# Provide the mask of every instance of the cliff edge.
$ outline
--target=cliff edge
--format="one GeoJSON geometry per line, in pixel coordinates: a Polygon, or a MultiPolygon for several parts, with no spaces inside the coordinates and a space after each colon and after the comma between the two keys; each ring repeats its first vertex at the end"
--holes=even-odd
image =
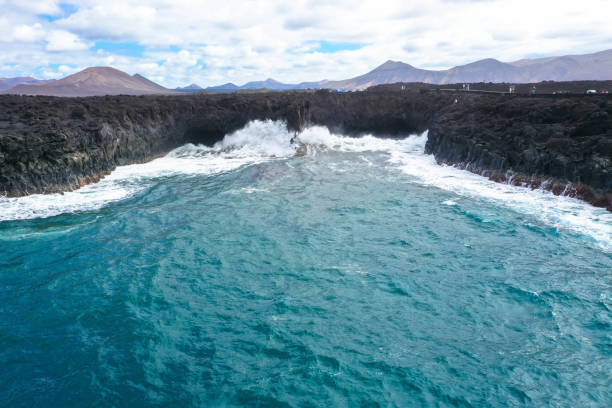
{"type": "Polygon", "coordinates": [[[374,88],[365,92],[337,93],[328,91],[245,94],[159,96],[116,96],[75,98],[0,96],[0,194],[11,196],[68,191],[101,178],[118,166],[152,160],[185,143],[212,144],[254,119],[285,120],[290,130],[298,130],[311,124],[326,126],[332,131],[357,136],[368,133],[385,137],[402,137],[429,129],[426,152],[433,154],[439,162],[458,166],[489,177],[497,181],[545,189],[579,198],[612,211],[612,99],[607,96],[518,96],[457,93],[423,89],[402,91],[374,88]]]}

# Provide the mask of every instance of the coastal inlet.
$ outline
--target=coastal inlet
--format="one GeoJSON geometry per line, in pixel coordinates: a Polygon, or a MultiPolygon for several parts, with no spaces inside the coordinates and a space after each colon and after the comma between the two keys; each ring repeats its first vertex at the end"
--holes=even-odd
{"type": "Polygon", "coordinates": [[[426,152],[433,154],[439,162],[458,166],[501,182],[546,189],[581,199],[612,211],[612,103],[608,96],[590,96],[541,95],[535,96],[475,94],[444,92],[434,89],[393,86],[378,86],[363,92],[335,93],[331,91],[169,96],[118,96],[75,98],[0,96],[0,192],[8,196],[69,191],[100,179],[118,166],[147,162],[187,143],[212,145],[253,120],[283,120],[290,131],[298,131],[313,125],[325,126],[333,132],[354,136],[374,134],[380,137],[400,137],[429,130],[426,152]]]}
{"type": "Polygon", "coordinates": [[[120,166],[101,181],[64,194],[22,196],[0,200],[0,405],[9,407],[124,406],[262,406],[289,407],[314,406],[602,406],[610,405],[612,274],[612,213],[566,196],[499,183],[453,166],[440,165],[424,150],[430,136],[426,131],[399,139],[373,137],[352,138],[312,125],[295,134],[281,121],[254,121],[209,146],[188,144],[148,163],[120,166]]]}

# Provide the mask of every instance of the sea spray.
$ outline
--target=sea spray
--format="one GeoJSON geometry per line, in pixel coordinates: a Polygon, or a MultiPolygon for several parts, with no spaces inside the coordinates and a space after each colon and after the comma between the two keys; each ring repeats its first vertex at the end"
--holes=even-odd
{"type": "Polygon", "coordinates": [[[481,176],[449,166],[437,164],[433,156],[424,154],[424,148],[427,141],[427,131],[419,135],[410,135],[403,139],[388,139],[367,135],[357,138],[334,134],[324,127],[308,127],[298,134],[288,131],[285,122],[269,121],[252,121],[243,128],[227,136],[212,147],[187,145],[174,150],[166,156],[147,163],[119,167],[100,182],[64,194],[34,195],[25,197],[0,199],[0,221],[52,216],[67,212],[90,211],[131,196],[153,184],[160,178],[181,174],[186,175],[210,175],[234,170],[243,166],[256,164],[271,160],[285,160],[294,158],[300,146],[306,147],[306,157],[299,160],[317,160],[317,154],[324,151],[352,152],[356,153],[375,152],[389,156],[385,164],[391,169],[395,168],[407,175],[405,182],[414,182],[449,191],[461,197],[477,200],[486,200],[515,211],[532,216],[551,226],[584,234],[608,249],[612,249],[612,214],[575,199],[563,196],[556,196],[545,190],[532,190],[512,185],[496,183],[481,176]]]}

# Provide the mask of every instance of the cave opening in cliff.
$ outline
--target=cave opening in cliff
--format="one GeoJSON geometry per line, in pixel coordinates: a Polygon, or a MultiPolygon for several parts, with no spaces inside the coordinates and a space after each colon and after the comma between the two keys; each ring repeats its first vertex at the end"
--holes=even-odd
{"type": "Polygon", "coordinates": [[[189,143],[203,145],[211,147],[217,142],[222,140],[225,135],[225,132],[208,128],[201,126],[195,126],[187,129],[184,136],[186,143],[189,143]]]}

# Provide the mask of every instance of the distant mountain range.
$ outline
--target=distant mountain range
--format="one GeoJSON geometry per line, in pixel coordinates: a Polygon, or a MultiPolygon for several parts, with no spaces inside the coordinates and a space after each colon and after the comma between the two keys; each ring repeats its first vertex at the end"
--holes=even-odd
{"type": "Polygon", "coordinates": [[[71,97],[86,96],[119,95],[173,94],[177,92],[163,87],[138,74],[132,75],[110,67],[92,67],[61,79],[47,82],[23,83],[6,90],[0,92],[13,94],[34,95],[67,96],[71,97]]]}
{"type": "MultiPolygon", "coordinates": [[[[514,62],[506,63],[493,59],[486,59],[444,70],[430,70],[420,69],[399,61],[388,61],[368,73],[349,79],[334,81],[303,82],[296,84],[285,84],[270,78],[264,81],[253,81],[240,86],[230,83],[204,88],[208,92],[234,92],[244,90],[266,89],[276,91],[325,88],[343,90],[362,90],[375,85],[400,82],[420,82],[434,84],[471,83],[481,82],[532,83],[544,81],[612,80],[612,49],[591,54],[519,60],[514,62]]],[[[170,94],[201,92],[202,88],[197,83],[171,90],[153,82],[138,74],[131,75],[110,67],[92,67],[58,80],[41,81],[31,77],[0,78],[0,93],[33,95],[74,96],[170,94]]]]}
{"type": "Polygon", "coordinates": [[[266,88],[272,90],[287,90],[292,89],[323,88],[346,90],[361,90],[376,85],[399,82],[419,82],[437,84],[488,82],[533,83],[547,80],[560,81],[589,80],[607,80],[612,79],[612,50],[607,50],[598,53],[534,59],[527,59],[506,63],[493,59],[486,59],[444,70],[430,70],[420,69],[399,61],[388,61],[366,74],[349,79],[336,81],[303,82],[299,84],[286,84],[270,79],[263,81],[250,82],[242,86],[238,86],[230,83],[205,89],[209,91],[221,91],[230,92],[245,89],[266,88]]]}
{"type": "Polygon", "coordinates": [[[388,61],[375,69],[363,75],[350,79],[338,81],[328,81],[324,84],[326,88],[347,90],[362,89],[375,85],[398,82],[419,82],[439,84],[488,82],[531,83],[549,80],[558,81],[593,80],[607,80],[612,79],[612,49],[592,54],[531,59],[527,59],[506,63],[493,59],[486,59],[440,71],[419,69],[402,62],[388,61]]]}
{"type": "Polygon", "coordinates": [[[200,92],[204,89],[198,85],[194,83],[184,87],[180,87],[173,89],[176,91],[190,93],[200,92]]]}
{"type": "Polygon", "coordinates": [[[3,78],[0,78],[0,90],[8,89],[21,84],[31,84],[39,82],[45,82],[29,76],[26,77],[3,78]]]}
{"type": "Polygon", "coordinates": [[[322,87],[327,81],[309,82],[302,82],[298,84],[288,84],[282,83],[271,78],[264,81],[257,81],[249,82],[241,86],[238,86],[232,83],[227,83],[222,85],[207,87],[205,90],[209,92],[233,92],[241,90],[245,90],[266,89],[278,91],[301,89],[317,89],[322,87]]]}

